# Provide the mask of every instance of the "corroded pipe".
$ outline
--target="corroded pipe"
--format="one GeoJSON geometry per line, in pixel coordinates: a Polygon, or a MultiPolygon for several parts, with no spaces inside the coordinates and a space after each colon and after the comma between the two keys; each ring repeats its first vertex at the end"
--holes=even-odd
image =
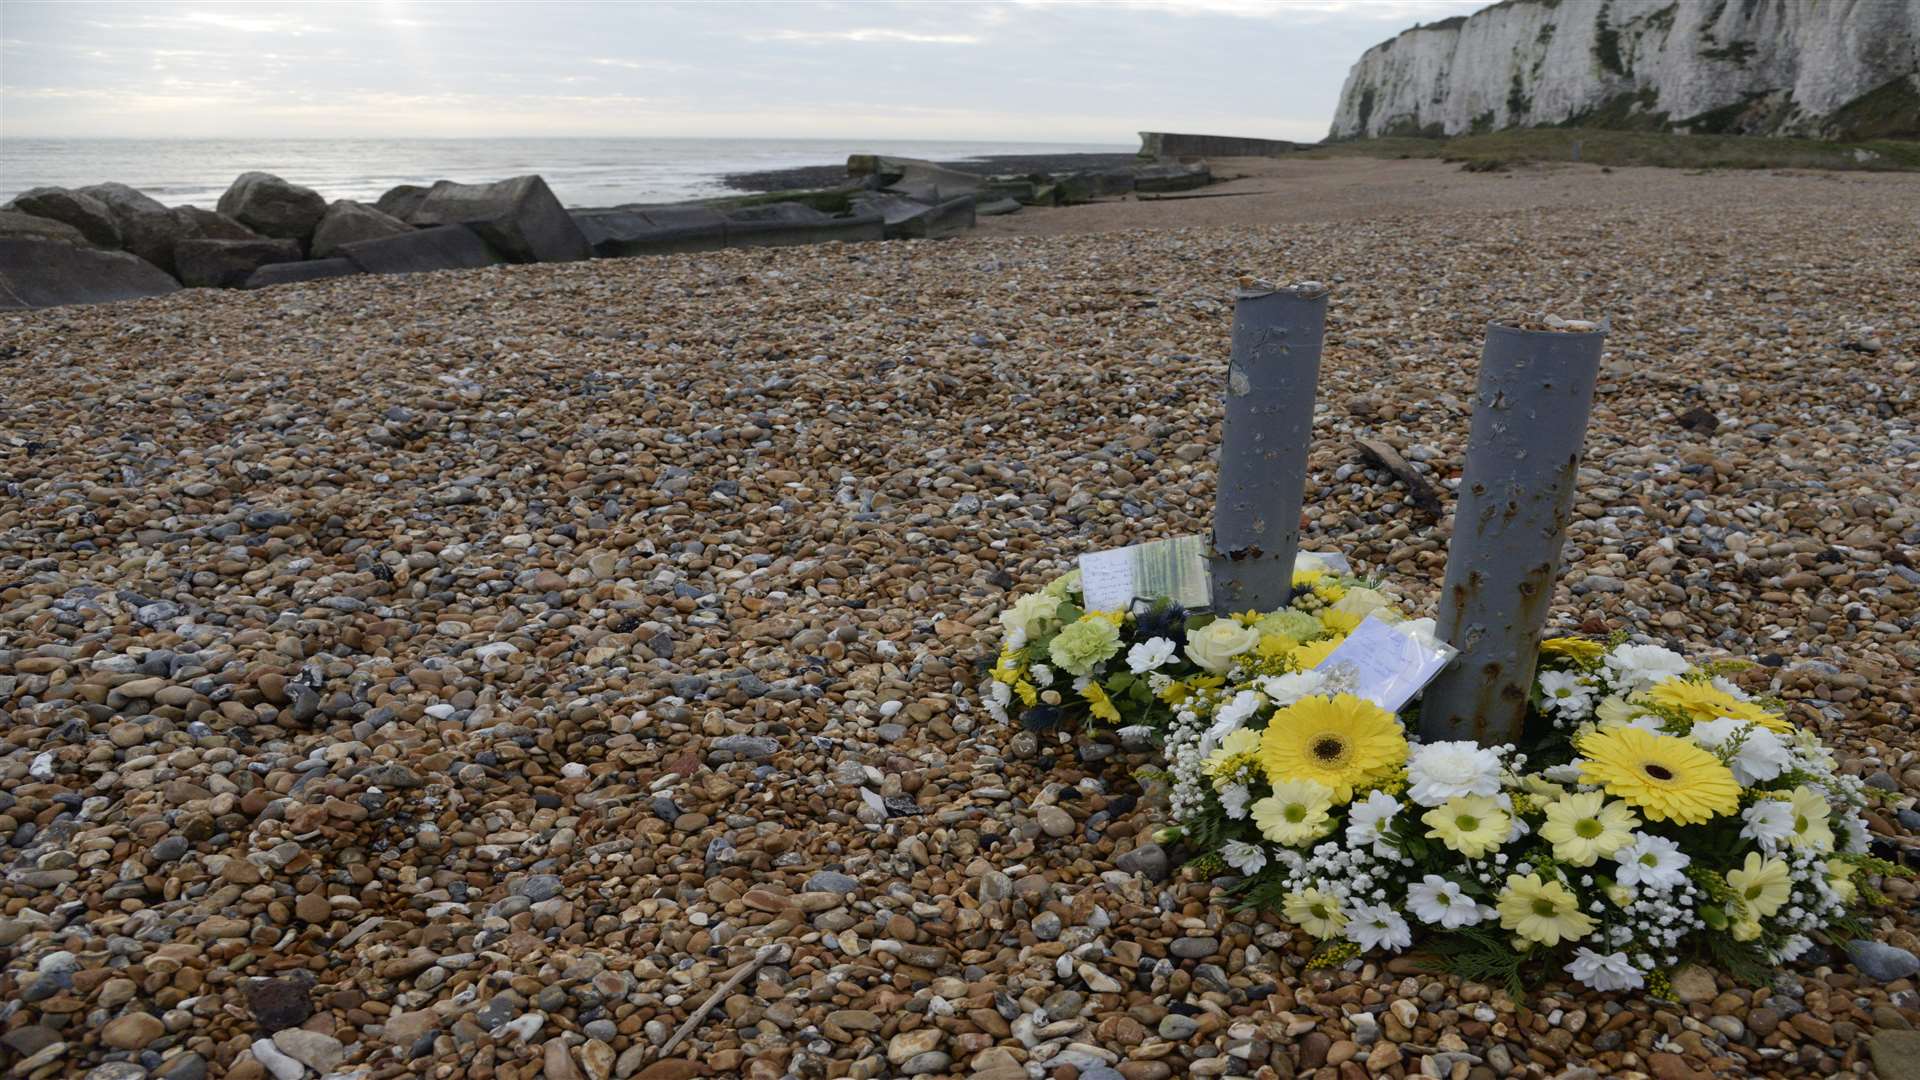
{"type": "Polygon", "coordinates": [[[1460,652],[1426,690],[1419,727],[1424,740],[1472,740],[1486,746],[1518,741],[1526,715],[1539,647],[1565,543],[1579,464],[1606,332],[1590,323],[1553,320],[1545,324],[1490,325],[1479,371],[1469,443],[1456,509],[1438,624],[1439,634],[1460,652]]]}
{"type": "Polygon", "coordinates": [[[1210,563],[1213,608],[1219,612],[1270,611],[1287,606],[1299,541],[1300,521],[1328,295],[1326,287],[1310,282],[1281,289],[1260,282],[1237,290],[1210,563]]]}

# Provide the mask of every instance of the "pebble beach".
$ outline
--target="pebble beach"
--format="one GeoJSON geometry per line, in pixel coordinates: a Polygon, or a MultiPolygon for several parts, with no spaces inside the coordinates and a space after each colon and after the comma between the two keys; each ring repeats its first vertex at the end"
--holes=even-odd
{"type": "Polygon", "coordinates": [[[762,249],[332,281],[0,315],[0,1058],[17,1078],[798,1078],[1549,1077],[1920,1076],[1920,889],[1890,876],[1873,946],[1822,950],[1758,988],[1701,967],[1674,976],[1675,1001],[1544,983],[1525,997],[1397,961],[1308,970],[1306,935],[1230,907],[1151,838],[1161,819],[1131,772],[1152,756],[1106,740],[1044,738],[990,721],[976,699],[1003,601],[1070,568],[1080,553],[1208,529],[1234,288],[1242,275],[1332,287],[1303,549],[1342,552],[1429,613],[1442,578],[1450,521],[1423,512],[1355,440],[1385,441],[1452,506],[1485,322],[1545,312],[1612,324],[1553,626],[1756,660],[1741,684],[1782,696],[1887,801],[1870,819],[1883,855],[1915,858],[1920,786],[1920,292],[1917,176],[1554,170],[1476,176],[1436,162],[1292,163],[1267,195],[1025,211],[962,239],[762,249]]]}

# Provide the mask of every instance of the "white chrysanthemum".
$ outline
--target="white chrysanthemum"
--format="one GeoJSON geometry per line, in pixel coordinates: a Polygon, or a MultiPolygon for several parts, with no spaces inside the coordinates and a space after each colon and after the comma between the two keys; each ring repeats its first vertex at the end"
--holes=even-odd
{"type": "Polygon", "coordinates": [[[1370,793],[1366,799],[1353,802],[1348,809],[1348,825],[1346,837],[1350,847],[1372,846],[1376,854],[1384,857],[1392,848],[1384,841],[1383,830],[1401,808],[1400,802],[1388,794],[1377,790],[1370,793]]]}
{"type": "Polygon", "coordinates": [[[1614,880],[1622,885],[1637,886],[1655,892],[1669,891],[1686,881],[1684,871],[1691,862],[1691,857],[1682,851],[1677,843],[1665,837],[1642,833],[1614,853],[1613,858],[1618,865],[1614,880]]]}
{"type": "Polygon", "coordinates": [[[1494,750],[1466,741],[1428,743],[1414,750],[1408,762],[1409,797],[1419,804],[1431,807],[1438,806],[1450,799],[1470,795],[1493,796],[1500,790],[1500,761],[1494,750]]]}
{"type": "Polygon", "coordinates": [[[1603,954],[1583,945],[1576,951],[1574,959],[1565,965],[1565,970],[1575,978],[1596,990],[1604,992],[1644,987],[1644,977],[1641,971],[1632,964],[1624,951],[1603,954]]]}
{"type": "Polygon", "coordinates": [[[1792,962],[1814,947],[1814,942],[1804,935],[1794,934],[1781,944],[1777,954],[1780,962],[1792,962]]]}
{"type": "Polygon", "coordinates": [[[1312,670],[1284,675],[1265,677],[1259,680],[1260,686],[1276,708],[1285,708],[1306,697],[1320,693],[1325,686],[1327,678],[1325,673],[1312,670]]]}
{"type": "Polygon", "coordinates": [[[1689,669],[1687,661],[1677,653],[1660,646],[1622,644],[1607,654],[1603,661],[1614,685],[1622,694],[1630,696],[1668,678],[1684,675],[1689,669]]]}
{"type": "Polygon", "coordinates": [[[1174,657],[1176,650],[1174,642],[1163,637],[1154,637],[1130,647],[1126,658],[1130,671],[1137,675],[1158,669],[1174,657]]]}
{"type": "Polygon", "coordinates": [[[1220,792],[1220,802],[1225,813],[1231,820],[1241,820],[1245,819],[1251,795],[1249,789],[1243,784],[1230,784],[1220,792]]]}
{"type": "Polygon", "coordinates": [[[1421,881],[1409,885],[1407,891],[1407,909],[1421,921],[1451,929],[1478,924],[1482,919],[1481,908],[1473,899],[1465,894],[1458,883],[1434,874],[1426,874],[1421,881]]]}
{"type": "Polygon", "coordinates": [[[1244,690],[1239,692],[1229,701],[1220,705],[1215,714],[1214,721],[1205,734],[1204,745],[1208,747],[1219,746],[1229,734],[1240,728],[1259,711],[1265,700],[1259,691],[1244,690]]]}
{"type": "Polygon", "coordinates": [[[1380,949],[1395,951],[1409,947],[1412,939],[1409,925],[1403,917],[1389,905],[1384,903],[1376,904],[1354,903],[1347,909],[1348,921],[1345,928],[1345,936],[1364,950],[1380,949]]]}
{"type": "Polygon", "coordinates": [[[1868,827],[1863,817],[1856,812],[1836,816],[1836,822],[1841,838],[1840,851],[1849,854],[1863,854],[1867,852],[1869,844],[1868,827]]]}
{"type": "Polygon", "coordinates": [[[1267,855],[1261,846],[1238,840],[1229,840],[1224,843],[1220,850],[1221,857],[1231,867],[1242,874],[1250,876],[1257,873],[1267,865],[1268,859],[1267,855]]]}
{"type": "Polygon", "coordinates": [[[1774,799],[1760,799],[1741,813],[1745,823],[1739,835],[1752,841],[1766,853],[1773,853],[1794,834],[1795,818],[1793,807],[1788,801],[1774,799]]]}
{"type": "Polygon", "coordinates": [[[1693,723],[1689,736],[1698,745],[1721,756],[1741,785],[1748,786],[1776,778],[1791,766],[1792,758],[1790,750],[1777,734],[1749,721],[1722,718],[1711,721],[1693,723]],[[1730,754],[1721,751],[1738,736],[1738,744],[1730,754]]]}
{"type": "Polygon", "coordinates": [[[1033,664],[1030,669],[1030,674],[1034,683],[1041,687],[1050,686],[1054,681],[1055,677],[1051,668],[1043,664],[1033,664]]]}
{"type": "Polygon", "coordinates": [[[1549,711],[1567,717],[1582,717],[1590,710],[1597,691],[1577,674],[1569,672],[1548,671],[1540,673],[1539,684],[1545,708],[1549,711]]]}
{"type": "Polygon", "coordinates": [[[1540,775],[1551,782],[1562,784],[1578,784],[1585,766],[1584,759],[1577,757],[1565,765],[1553,766],[1541,770],[1540,775]]]}

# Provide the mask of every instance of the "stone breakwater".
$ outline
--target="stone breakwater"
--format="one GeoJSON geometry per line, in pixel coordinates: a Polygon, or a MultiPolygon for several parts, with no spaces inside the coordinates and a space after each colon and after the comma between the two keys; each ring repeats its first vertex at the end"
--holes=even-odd
{"type": "Polygon", "coordinates": [[[1186,190],[1212,179],[1205,164],[1151,163],[1113,169],[989,177],[915,160],[853,155],[845,182],[830,188],[744,200],[567,210],[538,175],[474,185],[452,182],[394,187],[371,205],[341,199],[330,204],[317,192],[269,174],[252,171],[237,178],[212,211],[192,206],[169,207],[124,184],[29,189],[0,210],[0,310],[112,301],[167,294],[183,286],[250,289],[364,274],[396,274],[747,247],[949,237],[972,229],[979,214],[1013,213],[1028,205],[1069,205],[1127,193],[1186,190]]]}
{"type": "Polygon", "coordinates": [[[1546,986],[1528,999],[1402,963],[1309,971],[1304,937],[1238,912],[1149,839],[1159,820],[1129,773],[1149,756],[1099,739],[1063,745],[985,722],[973,700],[1003,598],[1047,581],[1083,550],[1206,529],[1235,274],[1335,282],[1304,530],[1307,547],[1342,550],[1430,602],[1442,575],[1447,527],[1408,512],[1406,489],[1352,449],[1357,436],[1385,441],[1444,495],[1458,474],[1483,323],[1532,309],[1612,316],[1556,626],[1618,627],[1695,652],[1758,656],[1753,673],[1889,800],[1872,818],[1880,851],[1910,850],[1920,763],[1913,743],[1920,528],[1911,255],[1884,239],[1910,218],[1904,189],[1828,179],[1671,176],[1644,208],[1426,214],[1385,221],[712,252],[177,294],[108,307],[0,314],[0,1041],[13,1077],[130,1078],[880,1076],[1163,1080],[1180,1076],[1834,1076],[1912,1068],[1917,895],[1906,881],[1858,959],[1831,948],[1755,988],[1700,968],[1678,976],[1672,1002],[1546,986]],[[675,1033],[711,999],[714,1009],[662,1058],[675,1033]]]}

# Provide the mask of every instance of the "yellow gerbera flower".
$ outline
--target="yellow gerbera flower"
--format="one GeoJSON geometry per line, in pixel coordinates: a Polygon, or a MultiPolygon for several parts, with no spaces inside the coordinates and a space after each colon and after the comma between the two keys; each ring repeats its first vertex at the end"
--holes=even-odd
{"type": "Polygon", "coordinates": [[[1559,881],[1543,881],[1538,874],[1509,875],[1505,889],[1498,895],[1497,906],[1503,927],[1530,941],[1552,947],[1563,941],[1577,940],[1593,930],[1593,920],[1581,911],[1578,898],[1559,881]]]}
{"type": "Polygon", "coordinates": [[[1730,695],[1708,684],[1691,682],[1678,678],[1671,678],[1655,685],[1645,693],[1645,699],[1649,704],[1681,713],[1692,720],[1709,721],[1727,716],[1743,703],[1730,695]]]}
{"type": "Polygon", "coordinates": [[[1277,784],[1292,780],[1314,780],[1329,787],[1335,803],[1345,804],[1352,798],[1354,787],[1385,778],[1407,759],[1408,747],[1402,727],[1394,716],[1376,704],[1346,693],[1333,698],[1310,696],[1276,712],[1262,735],[1261,761],[1268,778],[1277,784]]]}
{"type": "Polygon", "coordinates": [[[1343,637],[1351,632],[1364,620],[1364,616],[1333,608],[1326,608],[1317,613],[1318,620],[1328,632],[1343,637]]]}
{"type": "Polygon", "coordinates": [[[1803,784],[1789,793],[1793,814],[1793,831],[1787,838],[1788,845],[1797,849],[1809,849],[1823,853],[1833,851],[1835,839],[1829,820],[1831,809],[1827,800],[1815,790],[1803,784]]]}
{"type": "Polygon", "coordinates": [[[1296,571],[1292,575],[1291,583],[1293,588],[1311,588],[1319,584],[1325,576],[1323,571],[1316,570],[1296,571]]]}
{"type": "Polygon", "coordinates": [[[1737,898],[1754,917],[1769,917],[1777,913],[1790,896],[1789,868],[1784,860],[1766,859],[1756,852],[1749,852],[1742,867],[1727,872],[1725,878],[1737,898]]]}
{"type": "Polygon", "coordinates": [[[1255,801],[1250,807],[1251,817],[1265,838],[1287,846],[1298,846],[1318,839],[1331,829],[1330,809],[1332,792],[1326,785],[1312,780],[1295,780],[1276,784],[1271,796],[1255,801]]]}
{"type": "Polygon", "coordinates": [[[1310,669],[1316,666],[1337,648],[1345,639],[1344,634],[1294,646],[1293,655],[1302,670],[1310,669]]]}
{"type": "Polygon", "coordinates": [[[1494,798],[1486,796],[1468,795],[1453,798],[1423,814],[1421,820],[1430,827],[1426,836],[1439,839],[1450,849],[1471,858],[1478,858],[1499,847],[1506,839],[1511,829],[1511,818],[1494,798]]]}
{"type": "Polygon", "coordinates": [[[1767,709],[1751,701],[1735,701],[1732,710],[1721,714],[1722,717],[1754,723],[1778,734],[1786,735],[1793,732],[1793,726],[1779,713],[1767,709]]]}
{"type": "Polygon", "coordinates": [[[1340,934],[1347,921],[1339,897],[1312,888],[1287,894],[1284,898],[1282,912],[1285,918],[1316,938],[1329,939],[1340,934]]]}
{"type": "Polygon", "coordinates": [[[1582,867],[1592,866],[1602,857],[1609,857],[1632,840],[1632,831],[1640,821],[1624,803],[1607,801],[1602,792],[1571,794],[1545,807],[1545,823],[1540,828],[1541,837],[1554,845],[1554,857],[1571,865],[1582,867]]]}
{"type": "Polygon", "coordinates": [[[1544,640],[1541,644],[1542,655],[1563,656],[1582,664],[1590,664],[1601,659],[1605,653],[1605,647],[1602,643],[1580,638],[1568,637],[1558,637],[1544,640]]]}
{"type": "Polygon", "coordinates": [[[1109,696],[1098,682],[1090,681],[1081,692],[1081,696],[1089,702],[1091,715],[1095,718],[1110,723],[1120,723],[1121,715],[1109,696]]]}
{"type": "Polygon", "coordinates": [[[1590,733],[1577,741],[1584,760],[1580,782],[1597,785],[1642,811],[1649,819],[1687,824],[1703,823],[1716,816],[1737,812],[1740,787],[1730,770],[1710,753],[1687,740],[1667,735],[1656,735],[1633,727],[1617,726],[1590,733]]]}

